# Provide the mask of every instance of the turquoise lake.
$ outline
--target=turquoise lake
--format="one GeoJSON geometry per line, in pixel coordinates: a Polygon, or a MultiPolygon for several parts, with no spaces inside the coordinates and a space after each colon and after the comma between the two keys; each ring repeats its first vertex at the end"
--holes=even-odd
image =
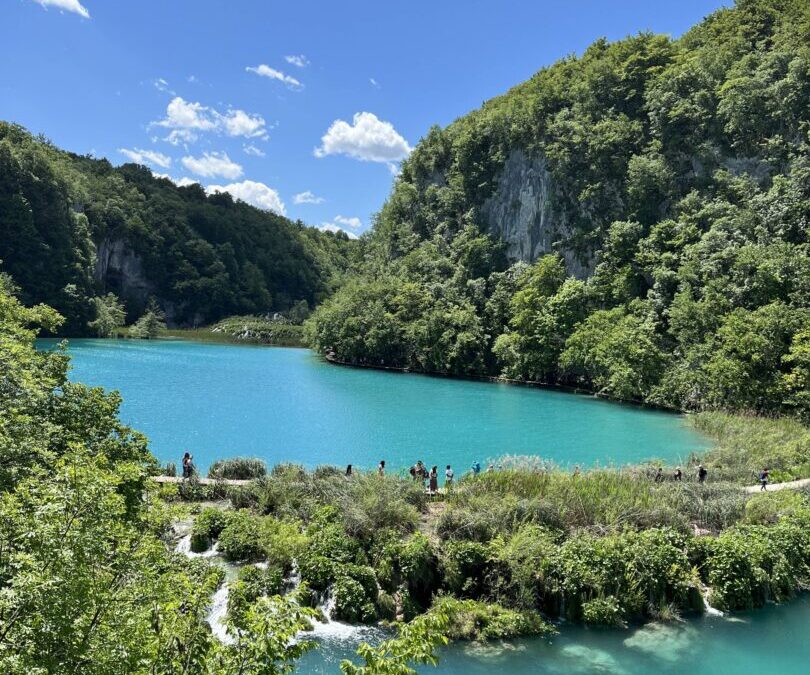
{"type": "MultiPolygon", "coordinates": [[[[281,461],[298,462],[310,467],[326,463],[370,468],[383,458],[391,470],[402,470],[420,458],[428,464],[451,465],[462,473],[476,460],[483,463],[504,455],[534,455],[564,465],[623,464],[656,457],[675,462],[707,447],[705,439],[690,429],[682,417],[664,412],[608,402],[591,397],[535,388],[343,367],[325,363],[309,350],[211,344],[182,341],[78,340],[69,341],[73,380],[120,391],[123,396],[122,420],[149,436],[152,451],[162,462],[178,461],[188,449],[203,473],[214,459],[240,455],[261,457],[270,465],[281,461]]],[[[42,340],[42,346],[52,346],[55,341],[42,340]]]]}

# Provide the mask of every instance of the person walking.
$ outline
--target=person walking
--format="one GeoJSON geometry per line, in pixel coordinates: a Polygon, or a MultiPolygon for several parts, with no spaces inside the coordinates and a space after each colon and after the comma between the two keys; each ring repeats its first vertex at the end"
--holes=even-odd
{"type": "Polygon", "coordinates": [[[657,471],[654,477],[654,481],[657,483],[661,483],[664,479],[662,467],[658,467],[657,471]]]}
{"type": "Polygon", "coordinates": [[[701,464],[698,465],[698,470],[697,474],[699,483],[701,484],[705,483],[706,478],[708,473],[707,469],[701,464]]]}
{"type": "Polygon", "coordinates": [[[446,465],[445,478],[445,489],[451,489],[453,484],[454,474],[450,464],[446,465]]]}
{"type": "Polygon", "coordinates": [[[434,465],[430,471],[429,476],[429,494],[436,494],[438,491],[438,473],[437,466],[434,465]]]}
{"type": "Polygon", "coordinates": [[[680,467],[676,467],[676,469],[673,475],[673,479],[678,482],[682,482],[682,471],[680,467]]]}
{"type": "Polygon", "coordinates": [[[761,491],[767,491],[767,485],[769,481],[769,469],[766,467],[762,469],[759,475],[759,480],[761,484],[761,491]]]}
{"type": "Polygon", "coordinates": [[[379,463],[378,468],[378,475],[380,476],[384,476],[385,474],[385,460],[381,460],[379,463]]]}
{"type": "Polygon", "coordinates": [[[473,476],[477,476],[479,475],[481,471],[481,467],[480,462],[476,461],[471,465],[473,476]]]}
{"type": "Polygon", "coordinates": [[[345,473],[345,475],[347,478],[352,476],[352,464],[348,464],[345,473]]]}

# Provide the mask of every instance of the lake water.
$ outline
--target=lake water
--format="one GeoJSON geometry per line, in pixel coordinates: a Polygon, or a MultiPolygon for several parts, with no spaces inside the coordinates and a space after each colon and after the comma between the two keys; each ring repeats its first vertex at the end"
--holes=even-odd
{"type": "MultiPolygon", "coordinates": [[[[655,457],[676,460],[706,447],[706,441],[690,430],[679,416],[554,391],[339,367],[324,363],[307,350],[216,345],[178,341],[71,340],[69,349],[73,359],[72,379],[119,390],[124,397],[123,420],[150,436],[152,450],[162,461],[177,460],[185,449],[192,451],[201,470],[217,457],[252,454],[269,462],[294,461],[310,466],[327,463],[372,467],[383,457],[393,469],[402,469],[417,458],[466,470],[470,462],[506,454],[533,454],[567,465],[619,464],[655,457]]],[[[598,673],[624,675],[655,673],[793,675],[810,673],[810,598],[806,595],[787,605],[729,617],[706,617],[666,626],[649,626],[622,631],[563,626],[558,637],[476,645],[454,645],[442,650],[439,667],[418,670],[439,675],[481,675],[495,673],[522,675],[598,673]]],[[[346,627],[320,634],[320,648],[303,659],[296,672],[306,675],[337,672],[340,659],[352,656],[360,636],[376,635],[346,627]]],[[[42,340],[43,348],[55,342],[42,340]]]]}
{"type": "MultiPolygon", "coordinates": [[[[197,468],[204,472],[214,459],[240,455],[258,456],[271,465],[285,460],[311,467],[326,463],[370,468],[383,458],[392,470],[402,470],[420,458],[429,465],[452,464],[460,474],[474,462],[511,454],[535,455],[565,465],[625,464],[655,457],[675,462],[705,448],[707,442],[687,426],[682,416],[604,401],[592,397],[527,387],[350,368],[327,364],[308,350],[197,343],[185,341],[74,340],[69,342],[73,380],[119,390],[123,396],[122,420],[149,436],[152,452],[162,461],[178,461],[186,449],[194,455],[197,468]]],[[[52,346],[55,341],[41,340],[42,346],[52,346]]]]}
{"type": "MultiPolygon", "coordinates": [[[[569,675],[580,674],[633,675],[666,674],[711,675],[750,674],[763,675],[806,675],[810,670],[810,642],[807,638],[810,625],[810,597],[805,595],[790,603],[727,617],[709,617],[668,625],[652,625],[623,631],[563,627],[560,634],[551,639],[525,639],[508,643],[458,644],[443,649],[438,668],[423,667],[418,671],[440,675],[489,675],[496,673],[515,675],[569,675]]],[[[335,674],[340,660],[352,656],[353,641],[332,639],[323,641],[319,649],[303,658],[298,672],[302,675],[335,674]]]]}

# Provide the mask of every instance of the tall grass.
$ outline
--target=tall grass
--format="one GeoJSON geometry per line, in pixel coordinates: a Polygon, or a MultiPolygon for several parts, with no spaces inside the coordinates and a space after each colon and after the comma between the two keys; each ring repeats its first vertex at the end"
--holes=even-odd
{"type": "Polygon", "coordinates": [[[720,412],[705,412],[690,418],[694,427],[714,440],[715,444],[705,455],[706,461],[718,478],[746,484],[753,484],[759,471],[764,467],[770,468],[772,482],[786,481],[810,476],[810,429],[793,418],[781,417],[769,418],[757,416],[734,415],[720,412]]]}
{"type": "Polygon", "coordinates": [[[266,463],[262,460],[257,458],[237,457],[215,461],[210,467],[208,473],[208,478],[223,479],[251,480],[265,476],[267,472],[266,463]]]}

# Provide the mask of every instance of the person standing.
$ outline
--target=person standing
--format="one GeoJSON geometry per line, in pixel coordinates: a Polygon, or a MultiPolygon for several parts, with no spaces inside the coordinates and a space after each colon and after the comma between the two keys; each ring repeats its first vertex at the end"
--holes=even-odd
{"type": "Polygon", "coordinates": [[[697,474],[699,483],[704,484],[708,473],[707,469],[701,464],[698,466],[698,470],[697,474]]]}
{"type": "Polygon", "coordinates": [[[378,466],[378,475],[380,476],[384,476],[385,474],[385,460],[381,460],[378,466]]]}
{"type": "Polygon", "coordinates": [[[352,464],[348,464],[345,473],[345,475],[347,478],[352,476],[352,464]]]}
{"type": "Polygon", "coordinates": [[[454,476],[454,473],[449,463],[446,467],[445,476],[445,488],[448,489],[452,488],[454,476]]]}
{"type": "Polygon", "coordinates": [[[759,478],[761,485],[761,491],[767,491],[767,485],[769,481],[769,471],[767,467],[764,467],[760,473],[759,478]]]}
{"type": "Polygon", "coordinates": [[[676,467],[676,469],[673,475],[673,479],[678,482],[682,482],[682,471],[680,467],[676,467]]]}
{"type": "Polygon", "coordinates": [[[436,494],[438,491],[438,472],[437,467],[435,464],[430,471],[429,476],[429,490],[430,494],[436,494]]]}
{"type": "Polygon", "coordinates": [[[654,481],[657,483],[663,482],[664,479],[662,467],[658,467],[657,471],[654,477],[654,481]]]}
{"type": "Polygon", "coordinates": [[[471,470],[472,469],[473,476],[477,476],[479,475],[481,471],[481,467],[480,462],[476,461],[472,464],[471,470]]]}
{"type": "Polygon", "coordinates": [[[189,452],[185,452],[182,461],[182,475],[183,479],[188,479],[192,477],[193,471],[193,466],[192,457],[189,452]]]}

